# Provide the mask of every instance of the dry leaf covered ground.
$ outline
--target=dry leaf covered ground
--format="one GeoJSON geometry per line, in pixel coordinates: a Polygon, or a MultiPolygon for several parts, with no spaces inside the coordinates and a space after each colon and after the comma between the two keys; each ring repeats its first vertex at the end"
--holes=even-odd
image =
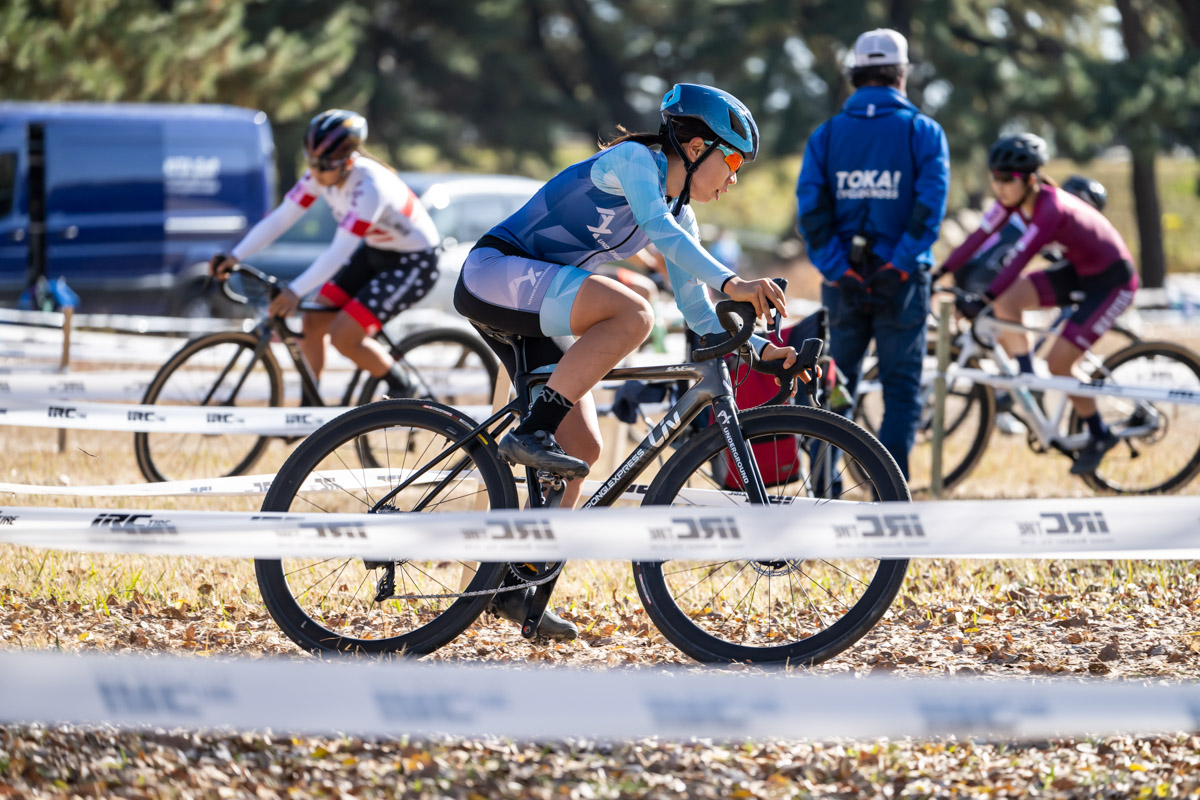
{"type": "MultiPolygon", "coordinates": [[[[1037,742],[925,740],[707,742],[513,742],[499,739],[368,741],[351,738],[293,738],[285,733],[125,732],[65,727],[0,727],[0,797],[451,797],[455,798],[760,797],[1200,797],[1200,737],[1177,731],[1144,738],[1098,734],[1092,739],[1037,742]]],[[[1200,671],[1200,565],[1186,562],[914,561],[904,588],[885,620],[857,646],[815,670],[859,675],[1024,677],[1051,680],[1191,682],[1200,671]]],[[[250,565],[244,561],[70,554],[0,546],[0,648],[190,654],[196,657],[268,656],[307,659],[276,628],[263,608],[250,565]]],[[[557,664],[585,667],[696,668],[656,632],[639,606],[627,564],[572,563],[560,583],[555,606],[584,632],[571,644],[527,643],[510,624],[484,618],[432,659],[557,664]]],[[[67,453],[57,453],[55,432],[3,430],[6,481],[87,484],[136,482],[128,435],[72,432],[67,453]]],[[[1051,458],[1036,459],[1039,478],[1026,483],[1031,457],[1014,443],[1001,441],[962,496],[1070,496],[1084,493],[1051,458]]],[[[252,500],[154,500],[43,497],[6,498],[9,505],[251,509],[252,500]]]]}

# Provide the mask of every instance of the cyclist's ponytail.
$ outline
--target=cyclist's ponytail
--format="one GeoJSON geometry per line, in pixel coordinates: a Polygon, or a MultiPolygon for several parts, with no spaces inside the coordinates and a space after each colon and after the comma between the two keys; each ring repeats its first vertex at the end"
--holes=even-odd
{"type": "Polygon", "coordinates": [[[394,173],[398,171],[386,161],[363,146],[359,146],[356,150],[356,154],[365,157],[378,163],[386,167],[394,173]]]}
{"type": "MultiPolygon", "coordinates": [[[[602,140],[597,143],[602,150],[628,141],[632,141],[649,147],[656,146],[663,148],[666,153],[668,143],[666,123],[663,124],[657,133],[641,132],[630,132],[622,125],[618,125],[617,129],[621,134],[606,143],[602,140]]],[[[710,141],[717,138],[710,127],[697,118],[689,117],[678,117],[673,120],[677,141],[685,143],[697,137],[710,141]]]]}

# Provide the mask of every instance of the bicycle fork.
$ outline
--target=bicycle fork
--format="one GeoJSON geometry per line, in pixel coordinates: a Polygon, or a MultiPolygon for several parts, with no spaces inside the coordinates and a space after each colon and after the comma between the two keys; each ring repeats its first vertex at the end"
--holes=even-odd
{"type": "Polygon", "coordinates": [[[748,500],[751,504],[765,505],[770,502],[761,473],[738,424],[737,410],[730,395],[717,395],[712,402],[714,413],[742,484],[746,491],[748,500]]]}

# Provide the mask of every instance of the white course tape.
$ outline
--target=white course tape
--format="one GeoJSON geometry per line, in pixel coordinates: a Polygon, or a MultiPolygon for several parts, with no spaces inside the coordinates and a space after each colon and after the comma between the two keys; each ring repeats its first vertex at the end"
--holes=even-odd
{"type": "MultiPolygon", "coordinates": [[[[266,493],[276,474],[258,474],[241,476],[134,484],[79,486],[61,486],[0,483],[0,493],[71,496],[116,497],[209,496],[260,496],[266,493]]],[[[333,489],[340,487],[362,490],[390,487],[409,476],[412,470],[367,469],[318,471],[308,476],[301,488],[302,492],[333,489]]],[[[446,473],[431,471],[424,482],[441,479],[446,473]]],[[[473,473],[467,472],[461,477],[470,477],[473,473]]]]}
{"type": "Polygon", "coordinates": [[[146,405],[86,403],[69,401],[49,402],[16,397],[5,401],[0,408],[0,425],[66,429],[169,433],[230,434],[250,434],[280,436],[299,436],[308,434],[346,411],[346,407],[277,407],[146,405]]]}
{"type": "MultiPolygon", "coordinates": [[[[253,475],[147,483],[82,486],[65,486],[0,483],[0,493],[13,494],[102,497],[230,496],[260,496],[266,493],[276,474],[253,475]]],[[[341,486],[351,491],[373,490],[392,487],[411,474],[412,470],[390,470],[382,468],[312,472],[301,488],[300,492],[323,491],[341,486]]],[[[696,506],[745,504],[745,497],[735,493],[700,489],[684,489],[679,496],[696,506]]],[[[622,494],[622,499],[636,502],[643,498],[649,487],[644,484],[633,484],[622,494]]],[[[584,481],[581,498],[585,500],[597,492],[602,485],[601,481],[584,481]]],[[[421,484],[440,481],[447,473],[439,471],[431,471],[422,476],[421,484]]],[[[471,470],[456,476],[456,480],[474,479],[476,474],[471,470]]],[[[517,483],[524,484],[524,478],[518,478],[517,483]]]]}
{"type": "Polygon", "coordinates": [[[1046,377],[1025,373],[1015,376],[998,375],[974,368],[953,368],[947,371],[947,379],[952,385],[955,380],[971,383],[980,383],[1008,389],[1023,387],[1033,390],[1056,391],[1079,397],[1110,397],[1115,396],[1158,403],[1173,403],[1189,405],[1200,405],[1200,390],[1167,387],[1162,385],[1154,386],[1120,385],[1112,383],[1095,383],[1064,377],[1046,377]]]}
{"type": "Polygon", "coordinates": [[[106,400],[127,401],[140,399],[156,373],[146,370],[112,372],[27,372],[15,374],[0,374],[0,403],[6,402],[9,398],[38,399],[48,406],[52,401],[67,398],[86,398],[90,401],[106,400]]]}
{"type": "Polygon", "coordinates": [[[204,729],[263,730],[369,736],[491,735],[540,740],[579,737],[610,739],[654,737],[721,740],[933,737],[938,736],[1028,738],[1077,737],[1092,734],[1194,730],[1200,725],[1200,687],[1192,684],[1167,686],[1114,682],[1094,683],[827,677],[716,673],[676,670],[575,670],[563,668],[502,669],[444,664],[194,659],[175,657],[86,656],[6,652],[0,655],[0,685],[6,688],[0,722],[204,729]]]}
{"type": "Polygon", "coordinates": [[[0,512],[0,543],[81,551],[272,558],[286,556],[505,561],[588,559],[620,560],[707,559],[847,559],[865,557],[975,558],[1200,559],[1200,536],[1196,534],[1200,497],[1152,497],[856,504],[787,498],[788,506],[652,506],[583,510],[526,510],[417,514],[315,514],[34,508],[7,508],[0,512]]]}
{"type": "MultiPolygon", "coordinates": [[[[253,326],[252,320],[213,319],[106,314],[74,314],[72,320],[72,328],[81,330],[90,328],[142,334],[156,334],[169,333],[193,335],[203,333],[228,330],[246,330],[253,326]]],[[[62,329],[65,323],[65,315],[60,312],[49,312],[0,309],[0,322],[21,326],[29,326],[41,328],[62,329]]]]}

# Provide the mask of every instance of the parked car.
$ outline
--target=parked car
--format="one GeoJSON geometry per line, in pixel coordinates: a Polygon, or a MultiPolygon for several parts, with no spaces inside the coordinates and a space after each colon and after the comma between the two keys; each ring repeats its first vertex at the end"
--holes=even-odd
{"type": "Polygon", "coordinates": [[[177,313],[186,303],[212,252],[239,238],[268,211],[275,194],[274,143],[267,116],[261,111],[217,105],[188,105],[0,102],[0,304],[12,306],[34,277],[61,278],[80,296],[80,312],[177,313]]]}
{"type": "MultiPolygon", "coordinates": [[[[401,172],[401,176],[426,206],[442,237],[443,251],[439,260],[440,277],[433,290],[414,307],[453,313],[453,290],[467,254],[476,241],[495,225],[522,207],[543,184],[539,181],[519,176],[452,173],[429,173],[401,172]]],[[[301,273],[332,241],[337,225],[323,199],[318,199],[297,224],[271,245],[248,260],[253,266],[288,282],[301,273]]],[[[190,311],[195,314],[207,314],[210,309],[198,302],[190,311]]]]}

